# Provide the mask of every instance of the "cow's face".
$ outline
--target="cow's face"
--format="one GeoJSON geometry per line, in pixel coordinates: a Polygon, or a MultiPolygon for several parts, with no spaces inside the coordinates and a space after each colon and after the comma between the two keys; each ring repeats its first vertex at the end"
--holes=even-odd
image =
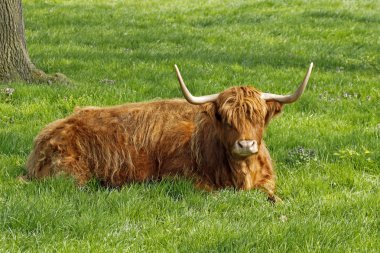
{"type": "Polygon", "coordinates": [[[249,87],[233,87],[219,94],[219,96],[215,103],[215,116],[218,133],[220,140],[233,158],[238,159],[244,159],[257,153],[261,144],[268,112],[268,108],[266,103],[260,96],[262,95],[256,90],[249,87]]]}

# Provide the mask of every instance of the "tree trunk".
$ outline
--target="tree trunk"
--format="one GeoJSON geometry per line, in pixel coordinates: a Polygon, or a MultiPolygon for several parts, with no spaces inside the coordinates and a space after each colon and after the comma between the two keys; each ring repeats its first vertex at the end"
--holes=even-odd
{"type": "Polygon", "coordinates": [[[24,25],[21,0],[0,0],[0,82],[22,81],[43,83],[62,82],[68,82],[64,75],[60,74],[48,75],[36,68],[30,59],[27,51],[25,38],[24,25]]]}

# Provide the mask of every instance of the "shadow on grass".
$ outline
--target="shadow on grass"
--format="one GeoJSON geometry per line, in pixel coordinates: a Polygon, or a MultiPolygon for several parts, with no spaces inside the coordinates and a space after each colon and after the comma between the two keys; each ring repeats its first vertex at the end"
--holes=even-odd
{"type": "MultiPolygon", "coordinates": [[[[48,24],[57,28],[59,33],[47,36],[41,43],[50,48],[55,48],[58,43],[65,51],[58,52],[57,58],[75,65],[76,69],[86,68],[89,61],[100,62],[104,65],[112,65],[116,61],[124,64],[125,68],[136,62],[143,62],[147,64],[160,62],[181,63],[191,60],[210,64],[241,65],[252,68],[261,65],[277,68],[289,67],[305,68],[312,60],[319,69],[327,71],[336,71],[337,67],[343,67],[348,71],[360,71],[375,70],[373,63],[358,59],[354,61],[347,61],[345,48],[352,50],[352,45],[331,45],[330,41],[326,39],[319,40],[317,44],[307,40],[307,34],[304,40],[299,41],[297,50],[291,42],[281,42],[266,44],[265,39],[274,39],[276,35],[271,34],[271,27],[275,29],[270,18],[272,14],[258,12],[254,15],[244,13],[227,15],[226,13],[215,13],[199,20],[193,20],[193,15],[185,20],[181,18],[171,10],[158,17],[143,18],[142,13],[121,15],[125,7],[116,10],[108,5],[97,5],[93,7],[83,9],[83,5],[70,4],[63,7],[45,4],[38,7],[28,6],[29,9],[42,8],[45,12],[55,8],[64,8],[65,15],[60,15],[59,18],[54,17],[58,12],[54,13],[44,21],[39,21],[38,24],[48,24]],[[261,30],[268,25],[272,25],[266,30],[262,30],[263,40],[253,37],[242,38],[241,43],[234,33],[228,38],[227,33],[220,35],[217,29],[209,28],[221,25],[233,30],[237,27],[243,31],[247,25],[259,25],[261,30]],[[62,40],[62,35],[66,38],[66,46],[62,40]],[[237,47],[225,47],[235,43],[237,47]],[[111,25],[115,22],[120,25],[116,27],[111,25]],[[209,42],[210,37],[218,42],[209,42]],[[163,25],[157,25],[157,21],[161,21],[163,25]],[[78,24],[82,25],[79,31],[78,24]],[[303,53],[293,53],[299,51],[303,53]]],[[[293,20],[332,19],[363,23],[378,23],[379,19],[373,16],[365,17],[359,17],[344,10],[335,12],[319,10],[312,10],[298,14],[293,20]]],[[[288,34],[279,34],[290,39],[296,36],[296,29],[290,25],[288,34]]],[[[41,30],[35,22],[31,24],[32,29],[41,30]]],[[[42,55],[36,58],[47,58],[42,55]]],[[[306,22],[306,26],[314,27],[306,22]]]]}

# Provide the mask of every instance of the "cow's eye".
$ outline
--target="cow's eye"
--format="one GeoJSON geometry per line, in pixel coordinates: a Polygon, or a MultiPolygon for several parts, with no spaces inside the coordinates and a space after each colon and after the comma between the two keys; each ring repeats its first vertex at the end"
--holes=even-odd
{"type": "Polygon", "coordinates": [[[217,112],[215,114],[215,118],[219,121],[220,121],[221,123],[222,119],[221,115],[217,112]]]}

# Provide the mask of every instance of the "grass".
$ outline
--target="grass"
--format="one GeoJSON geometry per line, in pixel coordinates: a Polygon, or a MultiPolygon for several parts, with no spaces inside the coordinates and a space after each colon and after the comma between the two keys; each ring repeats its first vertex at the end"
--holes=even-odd
{"type": "Polygon", "coordinates": [[[52,1],[23,0],[28,50],[35,64],[49,73],[62,72],[74,80],[75,85],[30,85],[22,83],[0,84],[0,251],[63,252],[350,252],[380,252],[379,184],[380,150],[380,34],[379,1],[238,1],[213,0],[208,2],[155,0],[139,1],[96,0],[86,1],[52,1]],[[110,105],[161,98],[181,97],[172,66],[178,64],[191,90],[196,94],[214,93],[232,85],[252,84],[264,91],[283,93],[291,92],[302,78],[311,60],[316,65],[308,88],[299,102],[286,107],[284,114],[271,123],[265,138],[276,164],[278,179],[278,193],[284,200],[283,204],[274,206],[267,202],[264,195],[258,191],[238,192],[227,190],[211,193],[199,192],[189,182],[178,179],[154,183],[128,185],[118,191],[104,189],[94,182],[81,189],[75,187],[71,179],[57,178],[41,182],[21,183],[15,178],[23,172],[26,158],[31,149],[33,139],[42,127],[53,120],[66,116],[78,105],[110,105]],[[5,94],[5,88],[14,88],[13,96],[5,94]]]}

